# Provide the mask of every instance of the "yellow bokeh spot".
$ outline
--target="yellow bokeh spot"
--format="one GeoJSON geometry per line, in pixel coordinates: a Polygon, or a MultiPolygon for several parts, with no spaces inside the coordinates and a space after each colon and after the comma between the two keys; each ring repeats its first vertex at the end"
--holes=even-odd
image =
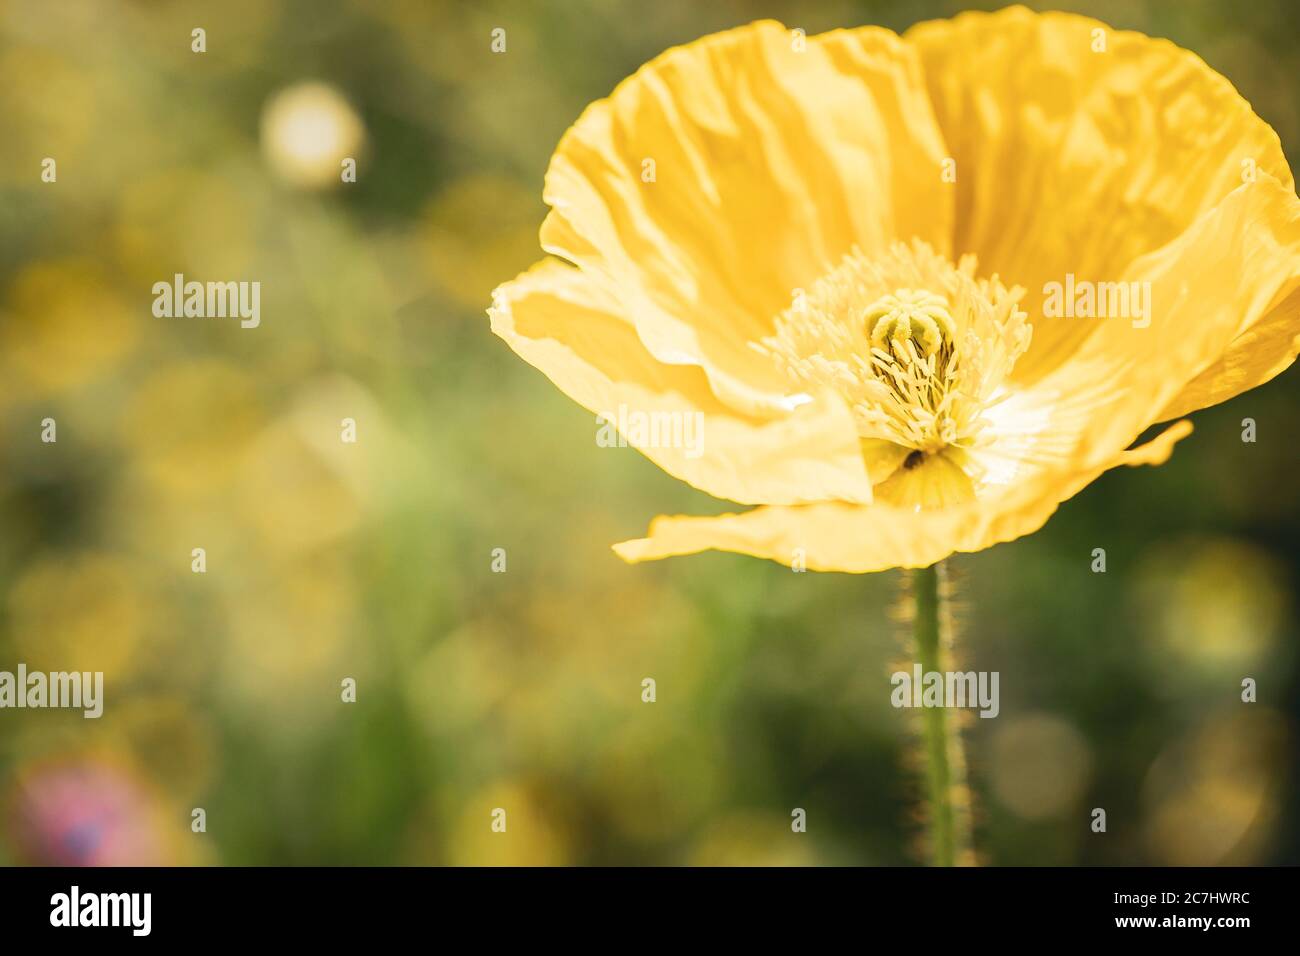
{"type": "Polygon", "coordinates": [[[286,555],[322,545],[343,535],[355,528],[360,516],[359,502],[348,484],[316,449],[306,444],[286,423],[276,422],[250,445],[239,480],[239,511],[244,523],[257,533],[262,550],[271,555],[286,555]]]}
{"type": "Polygon", "coordinates": [[[536,260],[537,214],[540,207],[535,197],[516,180],[485,174],[474,174],[455,181],[435,199],[425,214],[427,250],[425,260],[435,279],[461,304],[477,309],[491,297],[491,292],[500,282],[501,276],[520,272],[536,260]]]}
{"type": "Polygon", "coordinates": [[[223,646],[228,685],[239,695],[279,709],[307,725],[323,719],[330,710],[341,705],[341,677],[357,677],[366,664],[366,654],[349,645],[348,638],[354,631],[356,597],[354,569],[338,554],[327,552],[310,558],[301,558],[283,566],[262,569],[257,578],[227,593],[228,637],[223,646]]]}
{"type": "Polygon", "coordinates": [[[1259,863],[1271,847],[1279,809],[1283,772],[1294,737],[1290,725],[1278,712],[1259,706],[1231,705],[1239,709],[1210,713],[1196,729],[1166,747],[1151,767],[1143,787],[1144,835],[1157,864],[1178,866],[1249,865],[1259,863]]]}
{"type": "Polygon", "coordinates": [[[1292,618],[1293,610],[1282,566],[1266,552],[1247,543],[1226,538],[1186,539],[1157,547],[1144,557],[1136,589],[1144,618],[1152,622],[1162,650],[1175,660],[1210,676],[1239,670],[1246,676],[1249,669],[1265,664],[1279,652],[1279,639],[1292,618]]]}
{"type": "Polygon", "coordinates": [[[993,790],[1001,803],[1024,819],[1037,820],[1064,814],[1077,804],[1088,782],[1092,761],[1089,747],[1079,732],[1064,720],[1050,714],[1031,714],[1023,717],[1013,718],[998,729],[993,740],[991,767],[993,790]]]}
{"type": "Polygon", "coordinates": [[[567,844],[555,820],[538,805],[535,795],[526,788],[516,784],[499,784],[481,791],[465,804],[450,840],[450,864],[464,866],[550,866],[565,865],[570,862],[567,844]],[[495,820],[502,820],[506,829],[500,833],[492,828],[495,820]],[[504,811],[503,817],[495,811],[504,811]]]}
{"type": "Polygon", "coordinates": [[[261,135],[264,154],[277,174],[292,185],[316,189],[342,182],[343,160],[356,158],[365,141],[364,126],[353,108],[334,88],[319,82],[304,82],[278,92],[267,104],[262,115],[261,135]]]}
{"type": "Polygon", "coordinates": [[[67,259],[34,263],[15,278],[3,307],[4,316],[0,324],[0,353],[18,378],[39,393],[57,392],[87,383],[113,369],[131,349],[139,336],[139,324],[99,267],[84,259],[67,259]]]}
{"type": "Polygon", "coordinates": [[[792,832],[790,819],[749,812],[731,815],[711,825],[698,840],[688,862],[695,866],[751,867],[764,866],[808,866],[816,863],[809,835],[792,832]]]}
{"type": "Polygon", "coordinates": [[[124,407],[118,428],[124,445],[135,453],[134,465],[153,486],[174,494],[188,494],[224,485],[235,471],[264,418],[254,382],[233,365],[212,358],[189,361],[173,361],[143,380],[124,407]]]}
{"type": "Polygon", "coordinates": [[[148,579],[143,570],[120,557],[103,554],[84,554],[46,559],[28,567],[9,592],[7,608],[18,657],[33,669],[106,672],[106,680],[119,680],[129,671],[150,620],[154,601],[142,591],[141,582],[148,579]]]}
{"type": "MultiPolygon", "coordinates": [[[[255,246],[253,234],[256,217],[248,190],[226,177],[187,167],[145,172],[122,184],[116,203],[111,239],[115,253],[133,284],[151,288],[156,281],[170,282],[178,271],[185,274],[186,279],[204,281],[251,279],[249,272],[255,246]]],[[[151,331],[182,337],[191,333],[193,321],[152,319],[151,331]]]]}
{"type": "Polygon", "coordinates": [[[129,698],[114,703],[112,729],[122,737],[122,747],[133,753],[141,765],[147,767],[172,797],[188,800],[198,797],[211,781],[215,767],[215,740],[210,726],[196,710],[179,696],[149,695],[129,698]]]}

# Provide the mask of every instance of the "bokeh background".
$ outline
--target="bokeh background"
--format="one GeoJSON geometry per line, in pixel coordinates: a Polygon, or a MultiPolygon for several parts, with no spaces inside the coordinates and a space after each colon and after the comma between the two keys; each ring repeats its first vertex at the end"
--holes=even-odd
{"type": "MultiPolygon", "coordinates": [[[[890,708],[888,674],[905,653],[892,613],[902,575],[808,575],[746,557],[714,554],[629,568],[608,550],[660,513],[725,511],[727,506],[670,479],[632,450],[597,448],[594,422],[488,332],[490,290],[536,260],[542,175],[554,143],[584,107],[665,47],[766,15],[812,32],[871,22],[895,28],[983,3],[566,0],[504,3],[421,0],[224,0],[220,3],[8,0],[0,5],[0,666],[106,671],[106,714],[96,722],[71,711],[0,711],[0,863],[363,864],[899,864],[917,861],[915,715],[890,708]],[[174,275],[262,282],[262,324],[153,318],[151,285],[174,275]],[[340,157],[358,158],[358,182],[338,182],[340,157]],[[507,835],[489,830],[493,808],[508,809],[507,835]],[[40,442],[42,418],[56,418],[58,443],[40,442]],[[39,180],[45,156],[57,158],[57,184],[39,180]],[[792,808],[807,810],[808,833],[791,833],[792,808]],[[208,572],[191,573],[192,548],[206,548],[208,572]],[[340,442],[342,418],[357,420],[357,443],[340,442]],[[506,548],[507,573],[491,572],[491,549],[506,548]],[[507,53],[490,52],[493,28],[506,28],[507,53]],[[207,53],[190,52],[193,28],[207,30],[207,53]],[[641,703],[644,677],[656,678],[658,702],[641,703]],[[341,702],[343,678],[357,680],[357,703],[341,702]],[[206,810],[207,832],[190,831],[196,807],[206,810]]],[[[961,596],[959,643],[965,666],[1001,672],[1001,716],[969,722],[967,738],[981,859],[990,864],[1297,863],[1296,645],[1300,539],[1297,372],[1195,417],[1197,431],[1163,468],[1114,470],[1071,501],[1035,536],[952,561],[961,596]],[[1258,680],[1259,703],[1239,702],[1241,677],[1258,680]],[[1090,808],[1107,808],[1108,833],[1089,832],[1090,808]],[[1107,548],[1108,573],[1090,573],[1094,547],[1107,548]],[[1240,441],[1242,418],[1258,421],[1258,442],[1240,441]]],[[[1300,161],[1300,9],[1293,2],[1120,2],[1055,4],[1176,41],[1232,79],[1300,161]]]]}

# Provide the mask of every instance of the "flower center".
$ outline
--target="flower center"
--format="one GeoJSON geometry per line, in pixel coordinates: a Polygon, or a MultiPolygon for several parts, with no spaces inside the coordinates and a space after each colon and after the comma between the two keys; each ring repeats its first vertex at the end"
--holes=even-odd
{"type": "Polygon", "coordinates": [[[967,256],[956,266],[918,240],[909,246],[897,244],[879,259],[868,259],[856,249],[776,318],[774,333],[754,346],[773,360],[803,394],[815,387],[836,390],[849,404],[865,449],[885,443],[896,446],[894,466],[919,472],[934,455],[946,456],[947,464],[968,472],[966,453],[980,447],[986,412],[1003,397],[1013,364],[1029,345],[1030,330],[1025,313],[1016,307],[1023,290],[1006,288],[996,279],[975,279],[975,258],[967,256]]]}

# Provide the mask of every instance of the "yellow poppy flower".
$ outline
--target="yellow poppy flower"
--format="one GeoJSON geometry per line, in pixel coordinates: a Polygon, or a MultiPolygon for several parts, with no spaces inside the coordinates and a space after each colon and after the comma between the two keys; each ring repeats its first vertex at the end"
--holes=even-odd
{"type": "Polygon", "coordinates": [[[927,565],[1033,532],[1068,498],[1110,467],[1162,463],[1192,426],[1181,420],[1144,445],[1131,447],[1149,426],[1225,400],[1280,374],[1300,352],[1300,203],[1277,137],[1221,75],[1170,42],[1110,29],[1090,18],[1015,8],[918,24],[901,37],[874,26],[807,37],[762,21],[666,51],[588,109],[562,139],[545,178],[544,260],[495,292],[491,328],[585,408],[623,424],[632,412],[666,428],[626,428],[623,436],[665,471],[717,497],[755,507],[737,515],[656,518],[647,537],[614,546],[630,562],[717,548],[850,573],[927,565]],[[699,443],[684,442],[668,422],[704,421],[699,443]]]}

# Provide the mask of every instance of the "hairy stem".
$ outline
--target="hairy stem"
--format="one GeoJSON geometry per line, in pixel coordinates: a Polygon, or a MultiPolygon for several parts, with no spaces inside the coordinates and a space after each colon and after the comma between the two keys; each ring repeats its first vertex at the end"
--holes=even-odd
{"type": "MultiPolygon", "coordinates": [[[[925,785],[927,797],[930,863],[936,866],[951,866],[970,861],[969,817],[960,736],[955,719],[943,706],[921,708],[923,746],[925,754],[925,785]]],[[[945,638],[949,620],[944,583],[945,569],[939,564],[912,572],[914,611],[913,634],[917,656],[923,675],[935,672],[942,673],[950,668],[945,638]]]]}

